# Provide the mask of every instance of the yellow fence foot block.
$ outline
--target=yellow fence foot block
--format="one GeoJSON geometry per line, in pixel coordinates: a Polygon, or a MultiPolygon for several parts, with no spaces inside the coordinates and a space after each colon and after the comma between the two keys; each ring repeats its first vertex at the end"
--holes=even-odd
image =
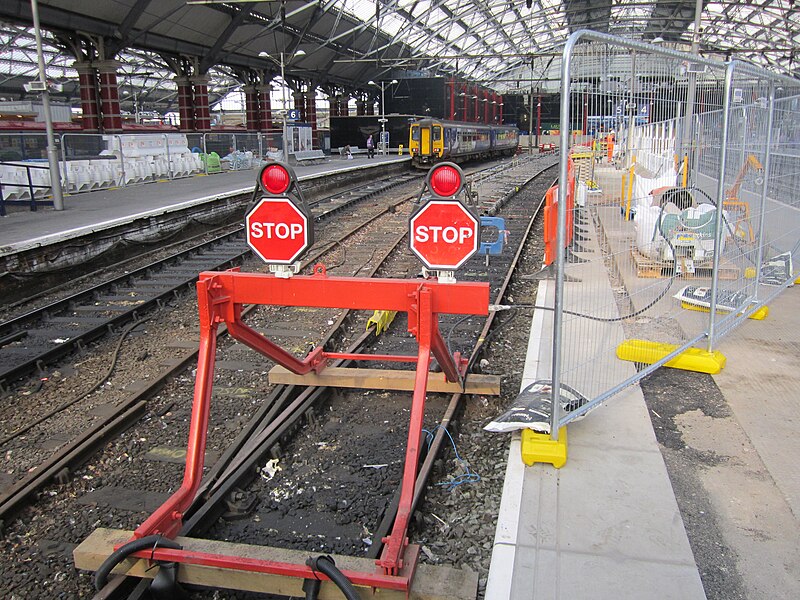
{"type": "Polygon", "coordinates": [[[521,439],[521,454],[523,462],[530,467],[535,463],[546,463],[551,464],[556,468],[560,468],[566,463],[567,457],[567,428],[564,426],[559,429],[559,440],[553,440],[549,434],[545,434],[537,433],[529,429],[523,429],[521,439]]]}
{"type": "MultiPolygon", "coordinates": [[[[747,317],[754,320],[763,320],[768,316],[769,312],[768,306],[764,305],[747,317]]],[[[681,302],[681,307],[685,309],[708,313],[711,312],[709,308],[692,304],[687,302],[681,302]]],[[[717,310],[717,314],[728,314],[729,311],[721,310],[717,310]]]]}
{"type": "MultiPolygon", "coordinates": [[[[725,367],[726,357],[718,351],[710,352],[696,348],[689,348],[663,365],[664,366],[683,370],[713,374],[717,374],[725,367]]],[[[676,350],[679,346],[671,344],[661,343],[642,340],[626,340],[617,347],[616,354],[619,359],[634,362],[649,364],[655,363],[676,350]]]]}

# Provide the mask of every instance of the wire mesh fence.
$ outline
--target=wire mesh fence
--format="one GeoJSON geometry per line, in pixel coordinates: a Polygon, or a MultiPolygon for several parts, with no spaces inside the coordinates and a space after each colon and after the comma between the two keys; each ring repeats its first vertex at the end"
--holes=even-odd
{"type": "Polygon", "coordinates": [[[714,343],[747,317],[763,317],[763,304],[791,282],[800,243],[798,113],[799,82],[736,62],[726,63],[585,30],[571,35],[565,47],[562,64],[560,183],[551,205],[558,218],[551,235],[554,248],[551,281],[543,282],[536,303],[546,312],[543,345],[550,350],[541,354],[539,370],[552,382],[550,436],[557,438],[559,429],[664,364],[701,371],[722,364],[714,343]],[[577,390],[584,400],[565,402],[565,390],[577,390]]]}

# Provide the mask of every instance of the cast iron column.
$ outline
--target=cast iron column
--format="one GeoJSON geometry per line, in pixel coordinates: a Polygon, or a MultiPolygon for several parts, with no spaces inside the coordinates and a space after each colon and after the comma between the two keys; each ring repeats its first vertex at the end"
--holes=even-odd
{"type": "Polygon", "coordinates": [[[98,110],[97,73],[93,65],[85,62],[77,62],[73,65],[78,73],[82,113],[82,127],[84,132],[91,133],[97,133],[100,129],[100,123],[98,110]]]}
{"type": "Polygon", "coordinates": [[[194,119],[193,96],[192,85],[188,78],[184,77],[176,77],[175,80],[177,87],[177,93],[179,109],[179,116],[180,120],[179,131],[184,132],[193,132],[195,128],[194,119]]]}
{"type": "Polygon", "coordinates": [[[119,95],[116,70],[119,65],[118,61],[107,60],[95,63],[99,74],[100,86],[100,95],[102,118],[102,128],[105,134],[122,133],[122,120],[120,112],[119,95]]]}
{"type": "Polygon", "coordinates": [[[208,95],[208,78],[204,76],[190,78],[194,89],[194,120],[195,130],[199,132],[207,132],[211,130],[211,124],[208,95]]]}

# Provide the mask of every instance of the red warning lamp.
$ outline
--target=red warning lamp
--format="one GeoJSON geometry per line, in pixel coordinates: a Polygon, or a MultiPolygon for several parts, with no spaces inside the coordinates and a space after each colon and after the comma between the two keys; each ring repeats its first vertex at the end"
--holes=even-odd
{"type": "Polygon", "coordinates": [[[463,173],[457,165],[453,163],[445,162],[434,166],[429,172],[427,178],[428,187],[435,196],[443,198],[451,198],[459,193],[463,188],[463,173]]]}
{"type": "Polygon", "coordinates": [[[272,195],[281,195],[286,193],[293,181],[293,177],[287,166],[277,163],[270,163],[263,168],[259,176],[259,182],[262,189],[265,193],[272,195]]]}

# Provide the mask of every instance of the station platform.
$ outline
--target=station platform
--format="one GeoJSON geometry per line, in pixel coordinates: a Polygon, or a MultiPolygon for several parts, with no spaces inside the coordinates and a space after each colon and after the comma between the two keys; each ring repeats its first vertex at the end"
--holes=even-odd
{"type": "MultiPolygon", "coordinates": [[[[800,348],[799,288],[795,285],[772,301],[767,321],[748,321],[722,340],[718,348],[727,358],[727,366],[713,379],[731,412],[724,420],[692,410],[681,416],[683,441],[692,453],[713,452],[732,464],[704,465],[694,476],[704,505],[712,508],[706,518],[694,504],[689,535],[680,510],[673,484],[640,386],[629,387],[584,417],[568,425],[568,459],[559,470],[548,464],[524,465],[519,431],[512,436],[485,598],[489,600],[624,599],[651,598],[685,600],[708,598],[800,597],[800,561],[792,548],[800,537],[800,484],[795,458],[799,451],[796,392],[800,379],[796,366],[800,348]],[[705,571],[703,581],[688,538],[707,535],[701,524],[707,519],[715,524],[723,540],[715,552],[730,552],[735,571],[727,574],[739,587],[735,596],[728,581],[717,582],[705,571]]],[[[550,380],[552,312],[534,311],[521,389],[538,379],[550,380]]],[[[578,265],[578,280],[599,285],[572,285],[570,294],[593,293],[605,282],[609,298],[613,293],[601,258],[578,265]]],[[[540,280],[536,305],[554,306],[554,280],[540,280]]],[[[609,358],[613,381],[621,381],[633,374],[634,364],[609,358]]],[[[617,207],[603,214],[605,230],[624,227],[617,207]]],[[[612,340],[624,338],[621,322],[604,323],[602,334],[612,340]]],[[[564,345],[575,349],[591,344],[591,340],[565,339],[564,345]]],[[[668,401],[684,406],[677,390],[667,389],[668,401]]],[[[588,247],[598,249],[598,232],[591,232],[588,247]]],[[[697,545],[701,553],[717,542],[697,545]]]]}
{"type": "MultiPolygon", "coordinates": [[[[256,183],[257,169],[219,172],[218,173],[95,191],[65,196],[63,211],[56,211],[51,208],[40,209],[35,212],[26,210],[12,212],[0,219],[0,257],[110,229],[124,223],[182,210],[211,201],[252,191],[256,183]]],[[[347,173],[371,168],[389,163],[410,162],[410,155],[399,156],[395,154],[370,158],[358,155],[349,161],[334,155],[321,164],[293,167],[299,179],[305,181],[330,175],[335,172],[347,173]]]]}

